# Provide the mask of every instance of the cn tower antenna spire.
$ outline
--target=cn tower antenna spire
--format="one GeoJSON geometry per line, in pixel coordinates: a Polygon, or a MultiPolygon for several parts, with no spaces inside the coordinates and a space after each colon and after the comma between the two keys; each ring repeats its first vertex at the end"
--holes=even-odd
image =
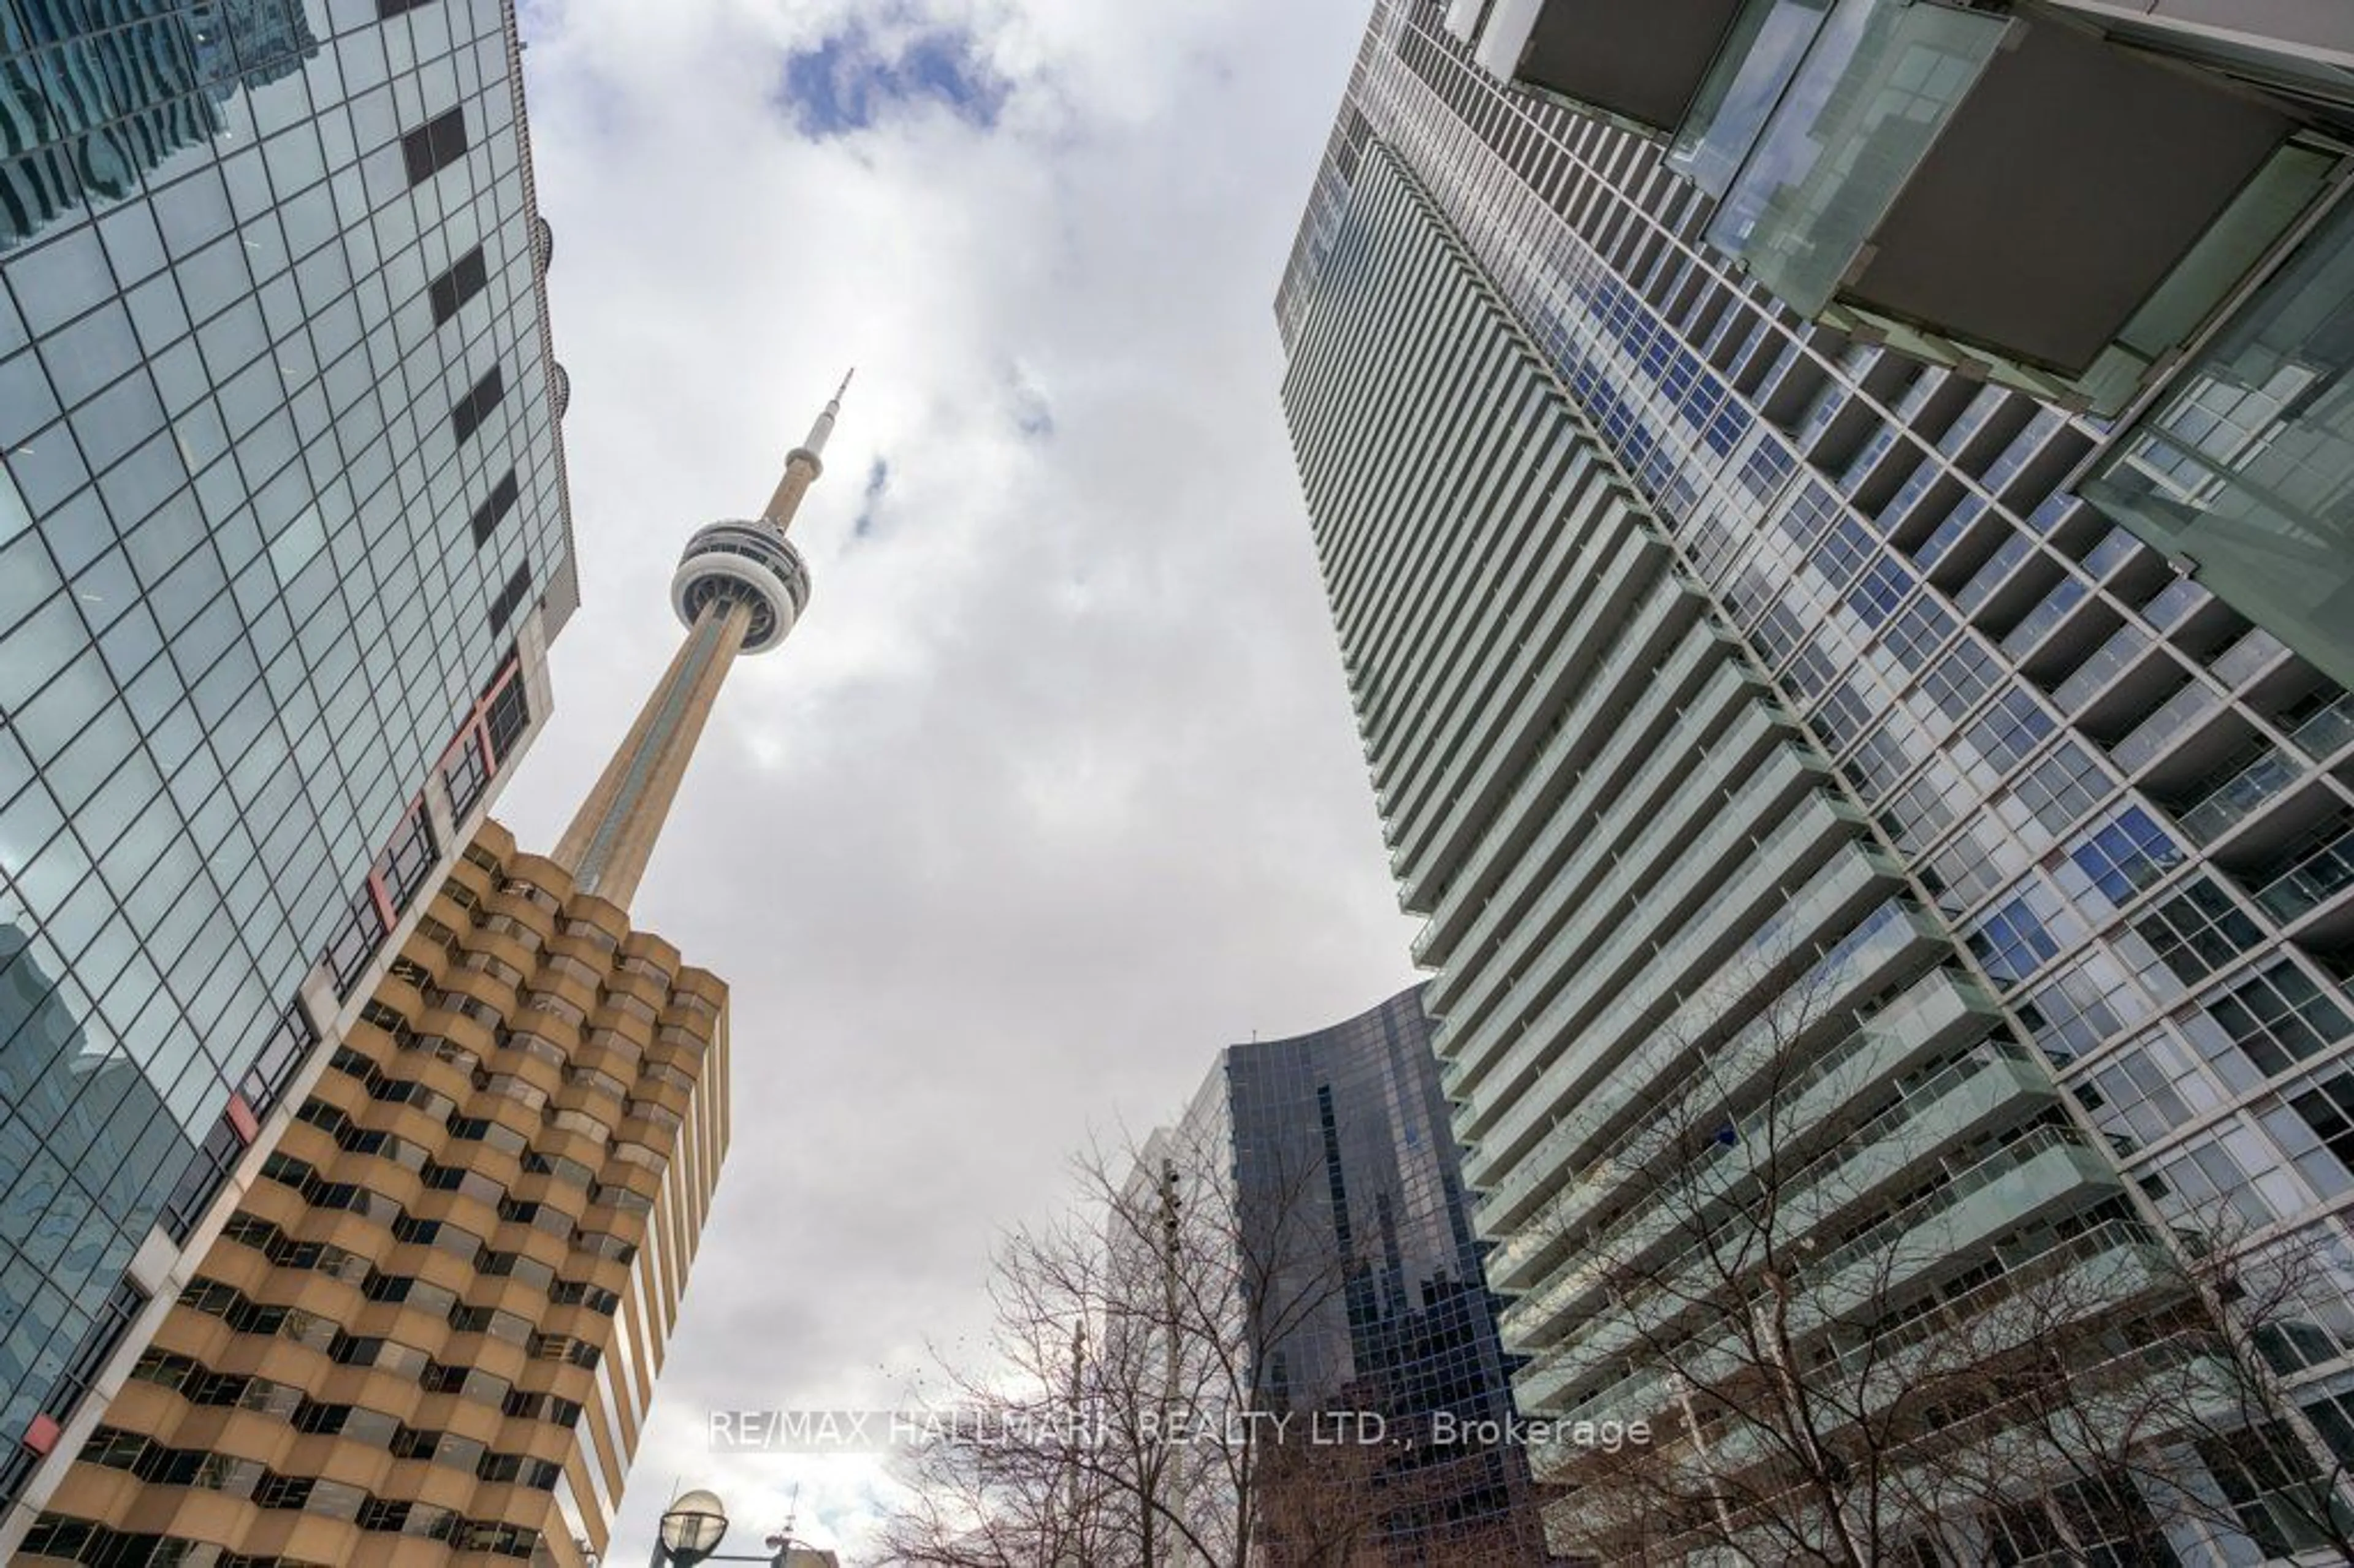
{"type": "Polygon", "coordinates": [[[801,444],[787,455],[784,475],[758,519],[711,524],[691,537],[671,585],[673,606],[687,630],[686,639],[557,847],[553,859],[573,874],[577,891],[596,895],[627,909],[723,683],[737,656],[766,653],[781,643],[810,599],[807,565],[785,535],[803,495],[822,471],[822,454],[851,378],[847,375],[801,444]]]}
{"type": "Polygon", "coordinates": [[[840,411],[841,402],[854,374],[854,366],[844,376],[836,392],[815,418],[804,441],[788,454],[785,471],[761,515],[781,531],[789,529],[802,495],[822,471],[822,452],[840,411]]]}

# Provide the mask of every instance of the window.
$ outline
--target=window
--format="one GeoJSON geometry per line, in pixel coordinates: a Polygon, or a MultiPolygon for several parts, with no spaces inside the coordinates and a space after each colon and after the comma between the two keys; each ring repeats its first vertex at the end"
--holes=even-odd
{"type": "Polygon", "coordinates": [[[387,20],[433,2],[432,0],[377,0],[378,19],[387,20]]]}
{"type": "Polygon", "coordinates": [[[439,853],[428,814],[421,800],[413,805],[389,845],[376,862],[374,870],[397,909],[406,909],[423,885],[439,853]]]}
{"type": "Polygon", "coordinates": [[[454,439],[461,443],[475,432],[504,397],[503,373],[500,366],[493,365],[471,388],[451,410],[451,424],[454,439]]]}
{"type": "MultiPolygon", "coordinates": [[[[488,783],[489,770],[471,725],[442,762],[442,779],[450,799],[451,812],[462,821],[481,799],[488,783]]],[[[444,883],[443,891],[463,906],[471,906],[474,898],[471,891],[453,879],[444,883]]]]}
{"type": "Polygon", "coordinates": [[[316,1043],[316,1035],[298,1003],[289,1007],[240,1081],[239,1087],[257,1118],[266,1117],[275,1107],[294,1073],[316,1043]]]}
{"type": "Polygon", "coordinates": [[[2046,829],[2058,834],[2095,805],[2111,783],[2089,752],[2073,739],[2066,739],[2020,779],[2016,792],[2046,829]]]}
{"type": "Polygon", "coordinates": [[[2125,810],[2111,823],[2094,832],[2084,845],[2073,852],[2072,858],[2089,879],[2113,904],[2122,905],[2182,859],[2180,851],[2146,811],[2137,806],[2125,810]]]}
{"type": "Polygon", "coordinates": [[[226,1112],[207,1134],[177,1181],[164,1206],[161,1223],[175,1241],[185,1242],[196,1221],[202,1216],[246,1148],[244,1137],[226,1112]]]}
{"type": "Polygon", "coordinates": [[[385,938],[386,927],[371,887],[364,885],[351,899],[344,918],[330,939],[324,956],[340,997],[349,997],[385,938]]]}
{"type": "Polygon", "coordinates": [[[127,1278],[117,1283],[77,1345],[70,1361],[51,1385],[43,1401],[43,1410],[63,1425],[69,1421],[82,1400],[148,1300],[147,1295],[127,1278]]]}
{"type": "Polygon", "coordinates": [[[451,268],[431,282],[428,291],[436,325],[445,323],[455,316],[463,303],[487,287],[487,273],[482,248],[478,245],[456,260],[451,268]]]}
{"type": "Polygon", "coordinates": [[[2179,894],[2155,906],[2135,927],[2176,977],[2187,984],[2194,984],[2258,942],[2262,935],[2256,926],[2211,878],[2203,876],[2187,885],[2179,894]]]}
{"type": "Polygon", "coordinates": [[[2208,1010],[2259,1070],[2270,1075],[2314,1054],[2348,1032],[2348,1019],[2293,961],[2285,959],[2208,1003],[2208,1010]]]}
{"type": "Polygon", "coordinates": [[[1967,937],[1967,943],[1995,980],[2005,982],[2018,981],[2056,954],[2060,948],[2031,905],[2029,896],[2024,895],[1988,915],[1978,931],[1967,937]]]}
{"type": "Polygon", "coordinates": [[[453,108],[402,136],[402,152],[408,181],[413,185],[422,183],[464,154],[468,143],[462,109],[453,108]]]}
{"type": "Polygon", "coordinates": [[[529,725],[528,699],[523,681],[518,677],[506,679],[490,696],[484,718],[493,754],[503,761],[508,757],[529,725]]]}
{"type": "Polygon", "coordinates": [[[2015,689],[2006,692],[1967,733],[1968,740],[1992,766],[2006,769],[2019,762],[2053,727],[2052,722],[2026,692],[2015,689]]]}
{"type": "Polygon", "coordinates": [[[521,607],[530,592],[530,562],[526,560],[516,567],[493,600],[489,610],[489,621],[493,633],[503,632],[517,609],[521,607]]]}
{"type": "Polygon", "coordinates": [[[519,498],[519,489],[514,471],[511,469],[494,486],[487,498],[474,512],[472,518],[472,541],[478,547],[487,542],[502,521],[514,507],[519,498]]]}

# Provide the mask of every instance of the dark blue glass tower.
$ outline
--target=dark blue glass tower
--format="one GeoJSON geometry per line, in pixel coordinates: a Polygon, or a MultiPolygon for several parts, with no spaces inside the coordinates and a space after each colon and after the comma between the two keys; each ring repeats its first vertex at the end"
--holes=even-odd
{"type": "Polygon", "coordinates": [[[550,245],[534,207],[512,5],[503,0],[0,0],[0,1501],[16,1502],[46,1454],[70,1446],[76,1410],[253,1146],[271,1138],[276,1104],[355,1012],[388,944],[451,857],[547,707],[545,652],[576,599],[558,433],[565,383],[549,353],[542,278],[550,245]]]}
{"type": "MultiPolygon", "coordinates": [[[[1300,1414],[1373,1412],[1386,1425],[1379,1542],[1387,1561],[1445,1563],[1475,1549],[1483,1562],[1543,1559],[1525,1456],[1511,1442],[1440,1440],[1433,1418],[1447,1415],[1458,1428],[1508,1422],[1513,1411],[1494,1297],[1488,1288],[1418,986],[1354,1018],[1307,1035],[1229,1047],[1189,1116],[1189,1132],[1206,1133],[1204,1121],[1225,1121],[1233,1150],[1233,1196],[1244,1253],[1270,1258],[1305,1245],[1346,1264],[1338,1291],[1296,1295],[1281,1333],[1252,1347],[1275,1407],[1300,1414]]],[[[1307,1561],[1313,1549],[1288,1537],[1281,1516],[1267,1525],[1272,1562],[1307,1561]]]]}

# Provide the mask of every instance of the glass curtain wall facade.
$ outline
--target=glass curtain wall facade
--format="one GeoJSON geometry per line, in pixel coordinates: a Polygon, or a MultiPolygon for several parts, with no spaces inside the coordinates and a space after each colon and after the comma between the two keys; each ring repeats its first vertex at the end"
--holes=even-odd
{"type": "MultiPolygon", "coordinates": [[[[1351,1020],[1303,1036],[1229,1047],[1196,1097],[1174,1146],[1231,1160],[1223,1191],[1240,1222],[1257,1230],[1238,1239],[1253,1256],[1273,1257],[1277,1249],[1315,1248],[1308,1273],[1329,1258],[1349,1261],[1338,1291],[1288,1298],[1300,1303],[1279,1341],[1252,1347],[1277,1410],[1377,1412],[1394,1442],[1430,1443],[1432,1416],[1444,1413],[1462,1423],[1505,1422],[1514,1412],[1496,1318],[1500,1303],[1488,1288],[1418,986],[1351,1020]]],[[[1457,1442],[1394,1464],[1382,1485],[1389,1502],[1376,1536],[1384,1563],[1447,1563],[1476,1548],[1483,1563],[1542,1560],[1525,1455],[1513,1444],[1457,1442]]],[[[1267,1545],[1272,1563],[1301,1561],[1278,1520],[1267,1545]]]]}
{"type": "Polygon", "coordinates": [[[161,1315],[178,1255],[232,1165],[287,1118],[282,1099],[355,1012],[547,707],[545,650],[576,599],[557,425],[565,384],[549,354],[542,275],[550,242],[534,207],[512,5],[497,0],[4,0],[0,11],[0,1494],[21,1534],[27,1484],[90,1417],[76,1410],[132,1324],[161,1315]]]}
{"type": "MultiPolygon", "coordinates": [[[[1749,959],[1829,944],[1806,985],[1905,1012],[1999,1081],[2040,1147],[2010,1150],[2041,1197],[2010,1213],[2086,1222],[2124,1256],[2148,1243],[2141,1214],[2188,1222],[2226,1204],[2253,1228],[2315,1234],[2340,1259],[2354,1176],[2354,698],[2062,485],[2099,435],[2060,407],[1806,323],[1706,243],[1713,208],[1649,136],[1505,87],[1469,60],[1432,5],[1382,5],[1367,33],[1278,300],[1287,410],[1405,907],[1430,916],[1416,957],[1441,971],[1428,996],[1497,1288],[1513,1295],[1507,1344],[1536,1358],[1517,1386],[1532,1413],[1587,1397],[1609,1315],[1585,1316],[1562,1248],[1578,1213],[1612,1196],[1614,1129],[1669,1064],[1628,1057],[1628,1012],[1665,996],[1702,997],[1670,1033],[1688,1041],[1739,1033],[1747,1002],[1702,980],[1732,944],[1759,941],[1749,959]],[[1768,738],[1716,785],[1697,778],[1737,723],[1768,738]],[[1588,840],[1653,867],[1639,883],[1614,874],[1588,840]],[[1659,734],[1684,759],[1645,777],[1659,734]],[[2111,1147],[2095,1158],[2073,1130],[2086,1118],[2111,1147]],[[2053,1115],[2052,1077],[2080,1110],[2053,1115]],[[2109,1162],[2141,1191],[2124,1204],[2109,1162]]],[[[2334,1290],[2314,1303],[2290,1383],[2323,1430],[2347,1431],[2354,1316],[2334,1290]]]]}
{"type": "Polygon", "coordinates": [[[729,1139],[726,989],[544,858],[521,853],[493,822],[469,844],[269,1156],[231,1191],[231,1212],[11,1562],[24,1563],[526,1562],[576,1568],[603,1552],[729,1139]]]}

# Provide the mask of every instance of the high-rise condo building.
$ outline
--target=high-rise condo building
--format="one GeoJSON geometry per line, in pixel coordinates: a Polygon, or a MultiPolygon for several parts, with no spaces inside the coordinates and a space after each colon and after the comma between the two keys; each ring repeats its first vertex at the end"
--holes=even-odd
{"type": "Polygon", "coordinates": [[[2075,485],[2084,497],[2345,684],[2354,681],[2354,392],[2339,385],[2354,351],[2354,204],[2345,200],[2354,134],[2354,11],[2344,6],[2016,0],[1967,6],[1894,0],[1669,0],[1638,9],[1580,0],[1452,5],[1447,21],[1488,71],[1662,142],[1666,166],[1711,203],[1700,238],[1803,316],[2116,420],[2075,485]]]}
{"type": "MultiPolygon", "coordinates": [[[[1543,1560],[1525,1453],[1499,1436],[1513,1412],[1494,1298],[1488,1289],[1418,986],[1343,1022],[1298,1037],[1227,1046],[1178,1127],[1155,1148],[1214,1164],[1211,1191],[1184,1194],[1185,1201],[1227,1203],[1232,1222],[1191,1233],[1230,1234],[1267,1310],[1253,1325],[1254,1380],[1269,1411],[1294,1414],[1303,1447],[1312,1420],[1370,1413],[1384,1422],[1381,1478],[1349,1498],[1378,1498],[1372,1526],[1354,1545],[1385,1563],[1531,1563],[1543,1560]]],[[[1268,1485],[1260,1534],[1273,1564],[1330,1560],[1336,1542],[1310,1537],[1338,1520],[1308,1517],[1349,1511],[1310,1468],[1288,1500],[1279,1481],[1268,1485]]]]}
{"type": "Polygon", "coordinates": [[[550,706],[545,652],[576,601],[559,429],[566,384],[550,354],[542,279],[551,242],[535,209],[512,5],[499,0],[9,0],[0,16],[0,1499],[13,1541],[92,1417],[87,1390],[121,1372],[180,1286],[186,1247],[231,1163],[288,1123],[287,1085],[344,1037],[550,706]]]}
{"type": "Polygon", "coordinates": [[[686,638],[550,858],[521,853],[503,827],[487,822],[427,896],[396,958],[324,1062],[293,1077],[284,1135],[241,1154],[159,1329],[74,1439],[72,1466],[9,1561],[92,1565],[206,1562],[334,1565],[525,1562],[577,1568],[609,1550],[611,1527],[730,1137],[726,987],[630,920],[628,907],[733,657],[777,648],[808,602],[809,576],[785,531],[819,464],[839,403],[827,406],[759,518],[716,524],[694,535],[671,587],[686,638]]]}
{"type": "MultiPolygon", "coordinates": [[[[1285,408],[1403,905],[1429,918],[1416,945],[1488,1259],[1523,1414],[1670,1417],[1731,1441],[1704,1450],[1728,1488],[1757,1457],[1735,1414],[1701,1410],[1659,1365],[1658,1296],[1685,1288],[1675,1206],[1712,1181],[1754,1188],[1756,1150],[1780,1139],[1817,1163],[1781,1219],[1808,1266],[1750,1279],[1751,1301],[1870,1281],[1875,1321],[1907,1324],[1905,1344],[2070,1269],[2125,1294],[2164,1272],[2157,1226],[2232,1212],[2250,1230],[2335,1242],[2354,1182],[2353,702],[2309,649],[2293,651],[2067,486],[2113,433],[2047,387],[1885,346],[1855,314],[1809,323],[1711,236],[1724,208],[1628,105],[1518,90],[1476,62],[1461,37],[1533,6],[1377,5],[1278,296],[1285,408]],[[1648,1305],[1606,1277],[1604,1255],[1651,1268],[1648,1305]],[[1674,1119],[1702,1135],[1679,1151],[1658,1136],[1674,1119]]],[[[2354,1452],[2354,1311],[2331,1289],[2289,1337],[2288,1387],[2313,1426],[2354,1452]]],[[[1968,25],[1969,12],[1844,1],[1769,7],[1768,33],[1790,45],[1828,9],[1836,26],[1968,25]]],[[[1967,1563],[2029,1550],[2013,1520],[1979,1511],[1925,1531],[1919,1549],[1967,1563]]],[[[2078,1542],[2146,1541],[2127,1503],[2080,1494],[2055,1501],[2078,1542]]],[[[2253,1484],[2239,1532],[2269,1550],[2297,1544],[2253,1484]]],[[[1804,1332],[1796,1349],[1842,1368],[1867,1351],[1804,1332]]],[[[1538,1478],[1568,1475],[1584,1456],[1540,1446],[1538,1478]]],[[[2198,1561],[2203,1527],[2168,1523],[2170,1548],[2198,1561]]],[[[1577,1545],[1582,1516],[1559,1504],[1556,1545],[1577,1545]]],[[[1544,7],[1620,22],[1623,6],[1544,7]]],[[[1890,80],[1934,62],[1898,49],[1890,80]]]]}

